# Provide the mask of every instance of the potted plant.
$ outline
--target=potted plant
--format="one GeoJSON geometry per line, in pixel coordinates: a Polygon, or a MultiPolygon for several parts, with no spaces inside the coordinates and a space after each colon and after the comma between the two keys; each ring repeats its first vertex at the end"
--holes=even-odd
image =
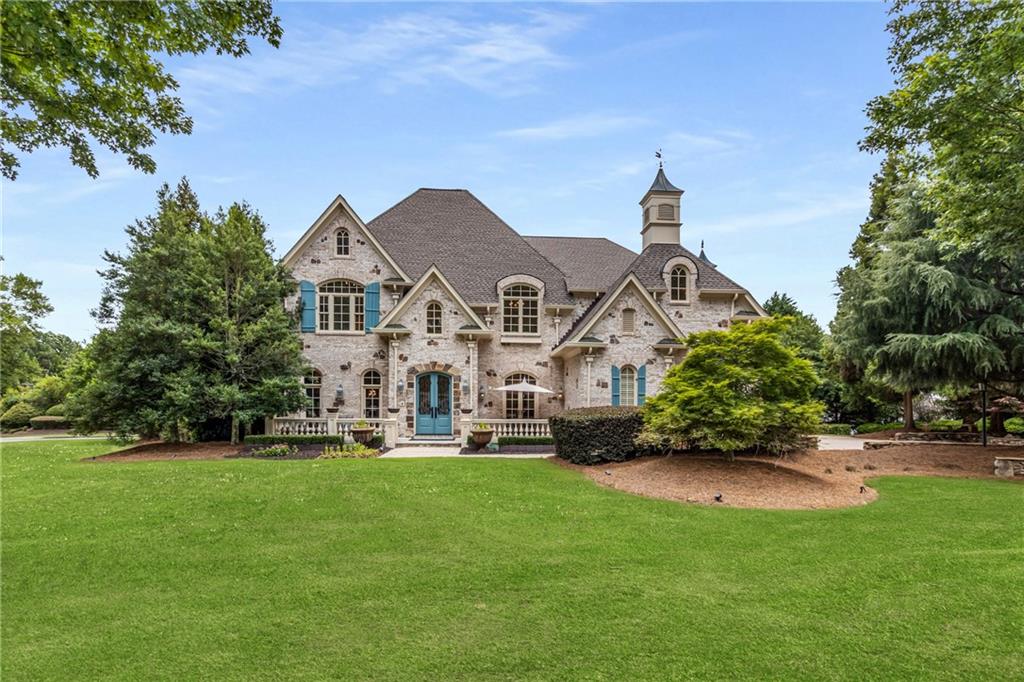
{"type": "Polygon", "coordinates": [[[475,425],[471,430],[472,441],[477,450],[486,447],[491,440],[493,433],[493,429],[485,423],[481,422],[475,425]]]}
{"type": "Polygon", "coordinates": [[[368,444],[372,438],[375,431],[375,428],[362,419],[360,419],[351,427],[351,434],[353,438],[357,443],[368,444]]]}

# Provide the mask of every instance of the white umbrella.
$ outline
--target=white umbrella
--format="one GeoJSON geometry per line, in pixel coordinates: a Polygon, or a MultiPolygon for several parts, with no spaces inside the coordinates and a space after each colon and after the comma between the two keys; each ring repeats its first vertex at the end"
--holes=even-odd
{"type": "Polygon", "coordinates": [[[523,382],[513,384],[500,386],[491,390],[502,392],[540,393],[541,394],[553,394],[554,391],[537,385],[523,382]]]}

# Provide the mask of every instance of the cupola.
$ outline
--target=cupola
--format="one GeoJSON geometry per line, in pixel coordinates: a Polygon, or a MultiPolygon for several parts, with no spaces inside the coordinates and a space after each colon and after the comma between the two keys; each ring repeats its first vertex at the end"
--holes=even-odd
{"type": "Polygon", "coordinates": [[[668,179],[660,162],[659,168],[653,183],[640,202],[643,211],[642,246],[645,250],[650,244],[680,244],[680,206],[683,190],[673,185],[668,179]]]}

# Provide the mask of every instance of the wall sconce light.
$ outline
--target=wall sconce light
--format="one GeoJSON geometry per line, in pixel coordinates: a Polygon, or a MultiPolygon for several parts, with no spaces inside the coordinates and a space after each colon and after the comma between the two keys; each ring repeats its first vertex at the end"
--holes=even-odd
{"type": "Polygon", "coordinates": [[[485,397],[485,393],[487,389],[486,385],[481,385],[479,389],[478,400],[483,401],[485,397]]]}
{"type": "Polygon", "coordinates": [[[470,395],[470,384],[468,380],[463,380],[462,385],[462,394],[467,396],[470,395]]]}
{"type": "Polygon", "coordinates": [[[340,401],[344,401],[344,389],[342,384],[338,384],[336,388],[335,396],[336,400],[340,401]]]}
{"type": "Polygon", "coordinates": [[[403,379],[399,379],[397,382],[397,392],[402,394],[405,390],[405,383],[403,379]]]}

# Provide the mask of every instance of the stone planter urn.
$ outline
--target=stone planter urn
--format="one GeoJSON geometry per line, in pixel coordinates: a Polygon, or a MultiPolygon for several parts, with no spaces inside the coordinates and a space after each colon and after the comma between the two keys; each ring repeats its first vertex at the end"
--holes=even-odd
{"type": "Polygon", "coordinates": [[[366,445],[372,440],[374,434],[375,428],[371,426],[353,426],[351,429],[351,435],[356,442],[361,444],[366,445]]]}
{"type": "Polygon", "coordinates": [[[479,426],[471,430],[471,438],[476,449],[482,449],[488,445],[492,438],[493,434],[493,429],[479,425],[479,426]]]}

